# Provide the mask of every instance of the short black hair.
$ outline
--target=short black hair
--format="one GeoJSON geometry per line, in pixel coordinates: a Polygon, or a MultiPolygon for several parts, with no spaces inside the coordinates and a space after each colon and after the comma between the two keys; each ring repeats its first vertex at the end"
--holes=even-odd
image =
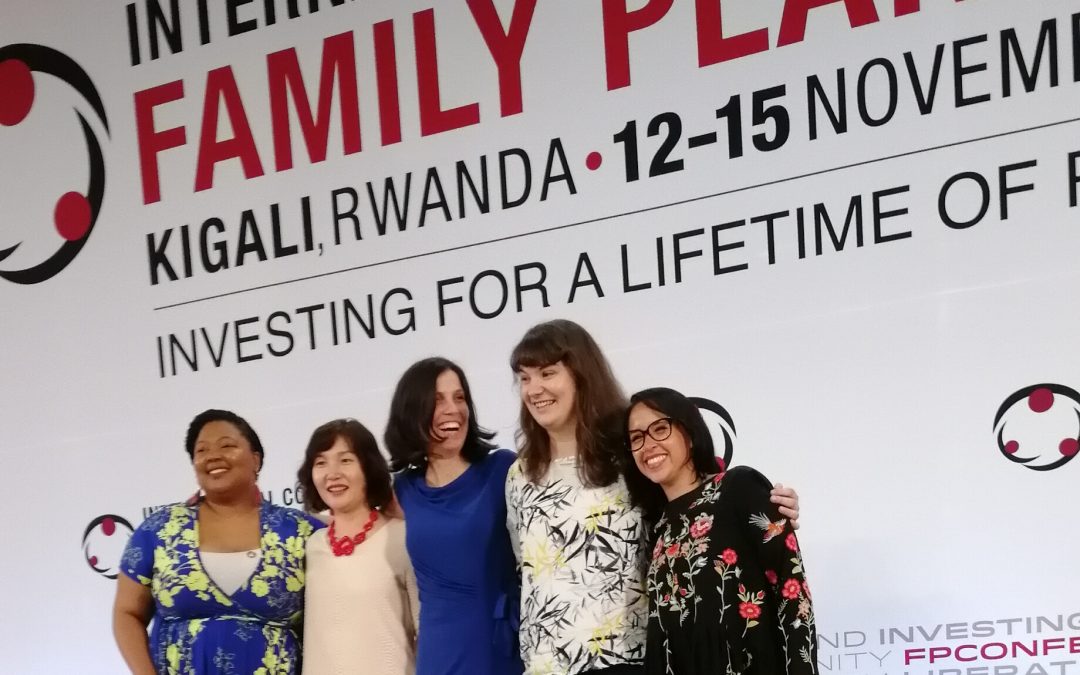
{"type": "Polygon", "coordinates": [[[428,446],[432,441],[431,428],[435,407],[436,379],[446,371],[453,371],[460,381],[469,414],[466,437],[462,450],[462,457],[471,464],[486,456],[495,446],[491,441],[496,434],[479,426],[468,381],[463,371],[457,364],[443,357],[431,357],[416,362],[405,371],[399,380],[392,398],[389,417],[383,440],[390,455],[390,467],[393,472],[426,467],[428,446]]]}
{"type": "Polygon", "coordinates": [[[374,436],[367,428],[355,419],[336,419],[322,425],[313,432],[306,449],[303,462],[297,473],[297,479],[303,489],[303,500],[305,508],[310,512],[321,512],[328,508],[320,496],[312,478],[314,463],[320,454],[330,449],[339,438],[344,440],[359,461],[364,475],[366,499],[369,508],[383,510],[391,503],[393,496],[391,477],[387,462],[380,451],[374,436]]]}
{"type": "Polygon", "coordinates": [[[206,425],[213,422],[228,422],[237,428],[241,434],[248,442],[253,452],[260,456],[260,463],[264,461],[264,449],[258,435],[252,427],[245,419],[230,411],[215,409],[208,409],[195,416],[188,427],[185,440],[185,449],[189,456],[193,460],[195,445],[199,434],[206,425]]]}
{"type": "Polygon", "coordinates": [[[690,443],[690,459],[699,480],[720,470],[716,459],[712,437],[699,409],[692,400],[675,390],[663,386],[640,391],[631,396],[624,418],[623,430],[625,449],[622,459],[625,480],[633,505],[642,509],[647,522],[657,522],[667,501],[662,487],[645,477],[638,468],[630,450],[628,429],[630,412],[636,405],[641,404],[672,419],[688,436],[690,443]]]}

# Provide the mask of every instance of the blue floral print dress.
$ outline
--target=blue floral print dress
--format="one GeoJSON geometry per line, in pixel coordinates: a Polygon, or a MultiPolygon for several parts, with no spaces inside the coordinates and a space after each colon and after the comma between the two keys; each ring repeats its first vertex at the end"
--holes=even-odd
{"type": "Polygon", "coordinates": [[[294,626],[302,608],[306,539],[324,524],[304,513],[265,502],[260,506],[261,560],[251,577],[233,595],[226,595],[207,574],[200,558],[197,507],[180,504],[165,507],[151,514],[134,532],[121,559],[121,570],[125,575],[150,589],[156,609],[150,635],[150,651],[157,673],[172,675],[294,675],[300,672],[300,648],[294,626]]]}

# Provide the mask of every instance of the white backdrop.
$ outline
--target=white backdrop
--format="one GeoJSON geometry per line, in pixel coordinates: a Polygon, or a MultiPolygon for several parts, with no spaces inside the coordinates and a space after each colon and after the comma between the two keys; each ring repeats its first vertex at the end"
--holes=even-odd
{"type": "MultiPolygon", "coordinates": [[[[113,583],[90,567],[113,572],[125,534],[152,506],[182,499],[195,488],[181,440],[189,418],[206,407],[232,408],[253,422],[268,449],[262,487],[277,503],[290,503],[303,444],[316,424],[353,415],[381,434],[395,377],[415,359],[441,353],[466,367],[483,422],[511,446],[517,405],[507,358],[514,343],[532,323],[560,316],[580,321],[599,339],[627,390],[662,384],[721,402],[736,421],[735,460],[797,487],[802,497],[804,546],[819,619],[822,673],[1080,673],[1080,596],[1075,584],[1077,462],[1037,471],[1074,455],[1080,424],[1071,390],[1080,387],[1076,196],[1080,143],[1080,5],[1071,0],[847,0],[720,0],[538,2],[519,1],[521,112],[513,115],[514,50],[506,52],[501,106],[499,71],[467,3],[418,1],[302,5],[291,19],[288,3],[210,3],[205,44],[195,3],[136,2],[137,60],[124,2],[6,0],[0,10],[0,47],[32,43],[63,52],[85,70],[103,101],[108,131],[72,78],[5,55],[0,60],[0,274],[33,268],[65,244],[53,221],[58,196],[88,190],[88,146],[73,109],[84,116],[104,155],[104,199],[79,254],[57,274],[33,284],[0,279],[0,468],[5,479],[3,672],[117,673],[122,667],[109,631],[113,583]],[[292,169],[277,171],[267,55],[293,49],[315,112],[325,38],[355,66],[361,150],[355,153],[351,108],[334,87],[325,162],[311,160],[291,92],[284,103],[291,127],[292,169]],[[368,185],[380,210],[387,178],[402,198],[410,174],[409,214],[379,234],[368,185]],[[1036,413],[1047,392],[1021,398],[1003,417],[1013,461],[1000,448],[995,416],[1010,395],[1037,384],[1055,384],[1052,408],[1036,413]],[[427,99],[426,129],[446,110],[476,103],[475,123],[423,135],[419,89],[427,99]],[[458,162],[477,182],[486,161],[491,207],[482,214],[465,183],[464,216],[459,212],[458,162]],[[162,33],[152,59],[147,8],[161,5],[164,26],[179,29],[175,54],[162,33]],[[376,313],[373,339],[353,321],[345,339],[346,300],[365,313],[370,293],[376,313]],[[136,109],[159,94],[159,105],[146,107],[154,132],[183,127],[186,140],[137,132],[136,109]],[[388,73],[396,73],[401,141],[383,144],[390,122],[388,73]],[[532,170],[527,199],[511,209],[500,204],[500,151],[510,200],[524,192],[523,155],[532,170]],[[208,273],[198,253],[204,228],[211,266],[223,241],[229,268],[208,273]],[[395,64],[383,44],[378,85],[374,25],[393,33],[395,64]],[[149,157],[159,165],[160,198],[143,188],[149,157]],[[273,204],[277,204],[281,247],[298,245],[296,255],[274,256],[273,204]],[[233,109],[207,89],[207,81],[236,87],[233,109]],[[255,29],[229,37],[229,6],[255,29]],[[628,45],[629,86],[619,85],[619,44],[628,45]],[[212,185],[195,190],[203,135],[203,168],[213,168],[212,185]],[[355,193],[361,241],[348,220],[333,218],[351,205],[355,193]],[[846,109],[846,131],[837,132],[825,108],[846,109]],[[852,216],[842,247],[823,229],[824,210],[837,236],[852,216]],[[184,278],[183,226],[187,226],[192,274],[184,278]],[[424,46],[433,20],[437,74],[424,46]],[[169,230],[163,252],[179,279],[153,260],[169,230]],[[716,7],[722,8],[723,40],[710,28],[716,7]],[[204,131],[204,108],[220,118],[217,130],[204,131]],[[544,284],[515,297],[515,266],[524,285],[544,284]],[[626,158],[632,142],[638,151],[638,180],[626,158]],[[302,223],[304,197],[309,201],[310,247],[302,223]],[[499,275],[510,285],[502,311],[499,275]]],[[[506,27],[516,2],[478,0],[476,11],[494,6],[506,27]]]]}

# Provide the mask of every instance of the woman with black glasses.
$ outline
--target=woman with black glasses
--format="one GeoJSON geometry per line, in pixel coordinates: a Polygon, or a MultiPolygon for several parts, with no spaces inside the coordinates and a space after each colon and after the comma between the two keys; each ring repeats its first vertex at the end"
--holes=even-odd
{"type": "Polygon", "coordinates": [[[711,437],[698,408],[682,394],[670,389],[654,387],[631,396],[625,427],[628,452],[624,475],[633,503],[642,508],[646,523],[652,526],[652,546],[646,583],[649,606],[645,659],[647,675],[700,675],[731,672],[749,675],[817,675],[816,623],[798,542],[791,524],[770,501],[770,482],[758,472],[745,466],[718,473],[711,437]]]}

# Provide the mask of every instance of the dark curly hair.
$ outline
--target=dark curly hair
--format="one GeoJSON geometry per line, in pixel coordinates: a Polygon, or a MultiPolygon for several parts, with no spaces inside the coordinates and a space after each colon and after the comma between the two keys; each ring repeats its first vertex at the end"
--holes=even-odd
{"type": "Polygon", "coordinates": [[[199,434],[207,424],[220,421],[229,423],[236,427],[249,444],[253,452],[259,456],[261,465],[264,460],[264,449],[258,435],[252,427],[245,419],[230,411],[215,409],[209,409],[197,414],[188,427],[185,440],[185,450],[193,461],[195,445],[199,434]]]}

